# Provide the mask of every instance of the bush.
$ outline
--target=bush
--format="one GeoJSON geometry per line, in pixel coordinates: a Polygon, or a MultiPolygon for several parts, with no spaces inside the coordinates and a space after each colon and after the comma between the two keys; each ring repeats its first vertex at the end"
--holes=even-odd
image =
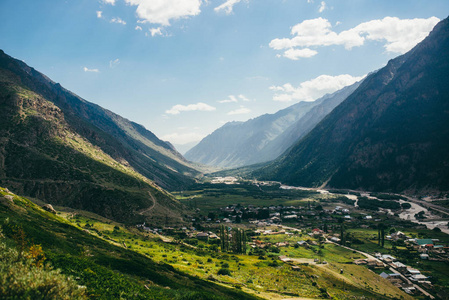
{"type": "Polygon", "coordinates": [[[229,269],[225,268],[222,268],[218,270],[217,274],[220,275],[226,275],[231,276],[231,271],[229,269]]]}
{"type": "Polygon", "coordinates": [[[401,205],[402,209],[410,209],[411,208],[411,204],[406,202],[407,203],[402,203],[401,205]]]}
{"type": "Polygon", "coordinates": [[[268,250],[269,252],[276,253],[280,253],[280,249],[278,247],[274,246],[270,246],[268,250]]]}
{"type": "Polygon", "coordinates": [[[26,258],[26,256],[32,257],[34,255],[20,255],[16,249],[8,248],[2,243],[0,246],[0,294],[2,299],[86,299],[85,292],[85,288],[80,288],[74,280],[60,273],[60,270],[55,270],[48,266],[41,266],[34,260],[30,258],[26,258]]]}

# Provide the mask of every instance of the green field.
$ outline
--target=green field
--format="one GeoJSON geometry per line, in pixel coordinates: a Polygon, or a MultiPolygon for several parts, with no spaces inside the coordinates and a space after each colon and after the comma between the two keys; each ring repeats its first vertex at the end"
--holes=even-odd
{"type": "Polygon", "coordinates": [[[247,183],[229,185],[223,184],[199,184],[194,186],[189,190],[173,192],[177,199],[190,208],[199,208],[205,212],[213,211],[231,204],[240,204],[243,206],[251,205],[258,206],[282,205],[287,206],[306,206],[308,201],[317,201],[317,199],[326,198],[319,193],[314,191],[298,190],[285,190],[279,189],[279,185],[271,186],[257,186],[247,183]]]}

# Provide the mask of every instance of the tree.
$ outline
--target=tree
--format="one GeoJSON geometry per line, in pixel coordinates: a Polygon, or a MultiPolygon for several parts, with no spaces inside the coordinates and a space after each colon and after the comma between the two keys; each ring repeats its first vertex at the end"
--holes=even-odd
{"type": "Polygon", "coordinates": [[[385,225],[381,223],[381,224],[378,225],[378,245],[382,247],[384,247],[384,245],[385,239],[384,241],[385,235],[385,225]]]}
{"type": "Polygon", "coordinates": [[[345,228],[343,222],[340,226],[340,235],[341,241],[340,241],[342,245],[345,245],[345,228]]]}
{"type": "Polygon", "coordinates": [[[246,253],[246,235],[243,229],[238,228],[234,228],[233,230],[232,228],[232,251],[235,253],[246,253]]]}

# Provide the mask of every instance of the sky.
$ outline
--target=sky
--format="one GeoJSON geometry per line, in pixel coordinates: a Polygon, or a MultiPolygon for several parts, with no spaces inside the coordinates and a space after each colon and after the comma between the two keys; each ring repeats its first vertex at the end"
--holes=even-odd
{"type": "Polygon", "coordinates": [[[360,80],[363,76],[384,66],[391,59],[408,51],[426,36],[438,21],[449,15],[449,1],[441,0],[193,0],[0,0],[0,48],[8,54],[23,61],[81,97],[142,125],[162,139],[170,142],[183,152],[193,143],[197,142],[227,122],[244,121],[268,113],[273,113],[301,101],[312,101],[360,80]]]}

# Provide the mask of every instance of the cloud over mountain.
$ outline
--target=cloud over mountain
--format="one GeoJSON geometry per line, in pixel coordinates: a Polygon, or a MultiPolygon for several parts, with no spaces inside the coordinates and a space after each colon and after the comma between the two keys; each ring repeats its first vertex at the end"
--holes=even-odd
{"type": "Polygon", "coordinates": [[[294,38],[277,38],[272,40],[268,46],[276,50],[285,50],[283,56],[296,61],[299,57],[310,57],[318,53],[314,50],[308,49],[311,47],[318,47],[338,45],[344,46],[347,50],[364,45],[366,41],[376,41],[383,42],[387,52],[404,53],[410,49],[425,38],[433,27],[438,23],[439,19],[435,17],[424,19],[400,19],[396,17],[387,17],[362,23],[348,30],[342,31],[338,33],[332,30],[332,25],[328,20],[320,17],[315,19],[306,20],[293,26],[291,30],[291,34],[294,38]]]}

